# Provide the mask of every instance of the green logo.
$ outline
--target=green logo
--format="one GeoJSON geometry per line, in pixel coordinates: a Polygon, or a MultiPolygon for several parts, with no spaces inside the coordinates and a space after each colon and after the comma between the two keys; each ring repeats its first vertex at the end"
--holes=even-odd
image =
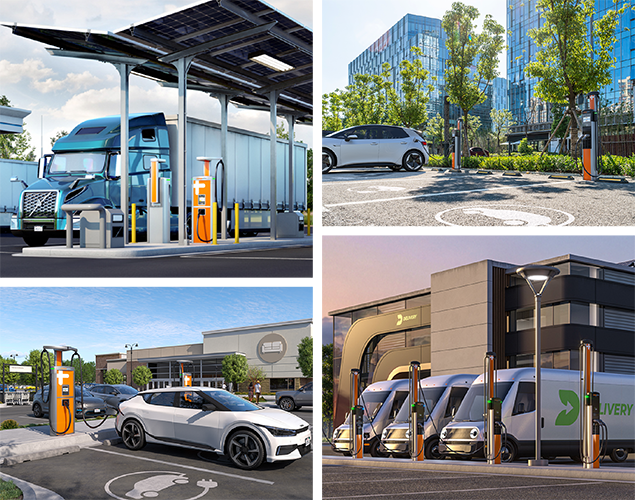
{"type": "Polygon", "coordinates": [[[567,426],[572,425],[578,418],[580,404],[579,403],[579,399],[576,393],[570,390],[559,390],[559,397],[562,403],[566,408],[559,413],[554,424],[557,426],[567,426]]]}

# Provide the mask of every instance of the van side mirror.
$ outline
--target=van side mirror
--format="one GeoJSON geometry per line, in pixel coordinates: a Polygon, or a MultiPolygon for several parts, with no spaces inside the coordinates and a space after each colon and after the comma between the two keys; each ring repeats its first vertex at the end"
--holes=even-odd
{"type": "Polygon", "coordinates": [[[454,418],[455,416],[456,411],[456,407],[454,405],[451,410],[451,417],[454,418]]]}

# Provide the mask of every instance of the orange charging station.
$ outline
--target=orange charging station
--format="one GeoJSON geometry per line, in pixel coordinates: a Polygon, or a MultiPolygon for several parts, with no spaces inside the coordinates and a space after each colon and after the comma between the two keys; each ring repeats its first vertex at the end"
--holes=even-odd
{"type": "Polygon", "coordinates": [[[423,401],[419,401],[420,379],[420,364],[417,360],[410,363],[410,374],[409,393],[411,414],[410,425],[410,453],[413,461],[424,461],[424,431],[420,428],[425,420],[425,405],[423,401]]]}
{"type": "Polygon", "coordinates": [[[486,450],[485,454],[487,459],[487,464],[501,464],[501,409],[502,403],[501,399],[496,397],[496,371],[495,367],[496,363],[496,354],[492,352],[487,352],[485,358],[485,382],[487,391],[486,398],[487,403],[486,414],[486,450]]]}
{"type": "Polygon", "coordinates": [[[588,94],[589,102],[589,109],[583,110],[582,114],[583,152],[582,158],[583,166],[583,179],[593,181],[597,180],[598,176],[597,162],[599,153],[599,130],[598,126],[599,104],[599,92],[595,91],[588,94]]]}
{"type": "Polygon", "coordinates": [[[351,427],[350,431],[351,443],[351,454],[354,458],[359,459],[363,458],[364,443],[363,436],[363,424],[364,406],[359,404],[359,396],[361,391],[360,382],[361,371],[353,368],[351,371],[351,398],[353,402],[351,410],[351,427]]]}
{"type": "Polygon", "coordinates": [[[461,170],[461,137],[463,125],[461,118],[457,118],[457,127],[453,130],[452,135],[454,139],[454,151],[452,154],[452,169],[457,171],[461,170]]]}
{"type": "Polygon", "coordinates": [[[197,157],[198,160],[203,162],[203,176],[194,177],[192,184],[192,239],[193,243],[208,243],[217,244],[218,212],[218,208],[216,186],[216,178],[218,166],[222,166],[222,174],[224,178],[224,165],[221,158],[211,157],[197,157]],[[211,175],[211,169],[210,162],[216,161],[216,171],[214,176],[211,175]]]}
{"type": "Polygon", "coordinates": [[[592,347],[591,341],[587,340],[582,340],[580,346],[580,355],[582,375],[581,379],[583,386],[583,402],[582,427],[583,431],[582,442],[582,457],[583,467],[587,469],[596,468],[600,468],[600,394],[594,391],[593,384],[592,347]]]}
{"type": "Polygon", "coordinates": [[[69,366],[62,366],[62,353],[65,351],[72,351],[77,353],[77,349],[69,346],[44,346],[42,355],[49,350],[52,350],[54,354],[54,366],[52,366],[50,371],[49,398],[49,415],[50,435],[54,436],[59,435],[73,434],[75,431],[75,384],[74,369],[69,366]]]}
{"type": "Polygon", "coordinates": [[[185,364],[192,364],[192,361],[188,360],[178,360],[180,371],[182,386],[185,387],[192,387],[193,375],[185,370],[185,364]]]}

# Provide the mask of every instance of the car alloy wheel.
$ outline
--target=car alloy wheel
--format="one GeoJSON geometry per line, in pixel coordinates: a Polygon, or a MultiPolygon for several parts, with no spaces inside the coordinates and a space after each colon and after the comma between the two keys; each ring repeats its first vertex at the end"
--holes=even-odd
{"type": "Polygon", "coordinates": [[[294,401],[290,398],[286,397],[282,397],[279,403],[279,407],[283,410],[288,411],[292,411],[295,407],[294,401]]]}
{"type": "Polygon", "coordinates": [[[408,171],[416,171],[422,168],[424,163],[424,159],[423,155],[420,151],[414,150],[410,150],[404,155],[402,163],[403,168],[408,171]]]}
{"type": "Polygon", "coordinates": [[[328,151],[323,151],[322,154],[322,173],[327,173],[334,167],[335,163],[335,159],[332,153],[328,151]]]}
{"type": "Polygon", "coordinates": [[[231,460],[237,467],[246,470],[256,469],[263,461],[265,457],[265,453],[264,448],[260,440],[253,432],[246,430],[240,430],[232,435],[229,440],[228,449],[228,453],[231,460]]]}
{"type": "Polygon", "coordinates": [[[140,450],[145,444],[145,435],[142,427],[136,420],[130,420],[125,422],[123,426],[121,436],[125,445],[132,450],[140,450]]]}
{"type": "Polygon", "coordinates": [[[38,418],[42,418],[44,415],[42,408],[39,403],[35,403],[33,406],[32,410],[35,417],[38,418]]]}

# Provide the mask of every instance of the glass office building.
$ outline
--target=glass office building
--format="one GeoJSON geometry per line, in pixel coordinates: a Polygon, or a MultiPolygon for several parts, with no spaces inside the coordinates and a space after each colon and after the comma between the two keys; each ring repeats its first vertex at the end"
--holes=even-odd
{"type": "MultiPolygon", "coordinates": [[[[548,139],[551,123],[551,106],[534,96],[534,89],[538,79],[526,76],[524,69],[530,61],[535,61],[537,47],[527,32],[533,28],[539,28],[544,22],[536,11],[536,0],[507,0],[507,28],[508,32],[507,77],[509,84],[509,108],[517,125],[513,127],[509,138],[510,142],[518,141],[526,135],[530,140],[539,141],[548,139]]],[[[601,99],[608,104],[621,104],[633,105],[635,88],[635,16],[630,8],[621,15],[617,30],[618,40],[613,49],[613,55],[616,59],[615,67],[611,70],[612,82],[599,89],[601,99]]],[[[595,0],[596,19],[603,17],[607,10],[616,7],[611,0],[595,0]]],[[[586,108],[586,99],[579,98],[578,104],[581,109],[586,108]]]]}
{"type": "MultiPolygon", "coordinates": [[[[422,60],[424,69],[430,72],[429,82],[434,87],[427,106],[429,118],[438,114],[443,115],[445,62],[448,58],[448,51],[446,47],[446,34],[441,26],[441,20],[412,14],[407,14],[348,65],[349,84],[353,83],[354,74],[380,74],[384,63],[390,64],[391,80],[396,82],[399,77],[399,63],[404,60],[413,61],[416,57],[411,51],[411,47],[420,47],[423,53],[422,60]]],[[[489,85],[486,90],[487,100],[471,110],[470,114],[479,116],[483,127],[491,128],[490,110],[497,102],[501,102],[500,98],[495,99],[496,89],[506,88],[506,78],[498,78],[494,85],[489,85]]],[[[453,104],[450,108],[450,123],[453,127],[461,113],[453,104]]]]}

